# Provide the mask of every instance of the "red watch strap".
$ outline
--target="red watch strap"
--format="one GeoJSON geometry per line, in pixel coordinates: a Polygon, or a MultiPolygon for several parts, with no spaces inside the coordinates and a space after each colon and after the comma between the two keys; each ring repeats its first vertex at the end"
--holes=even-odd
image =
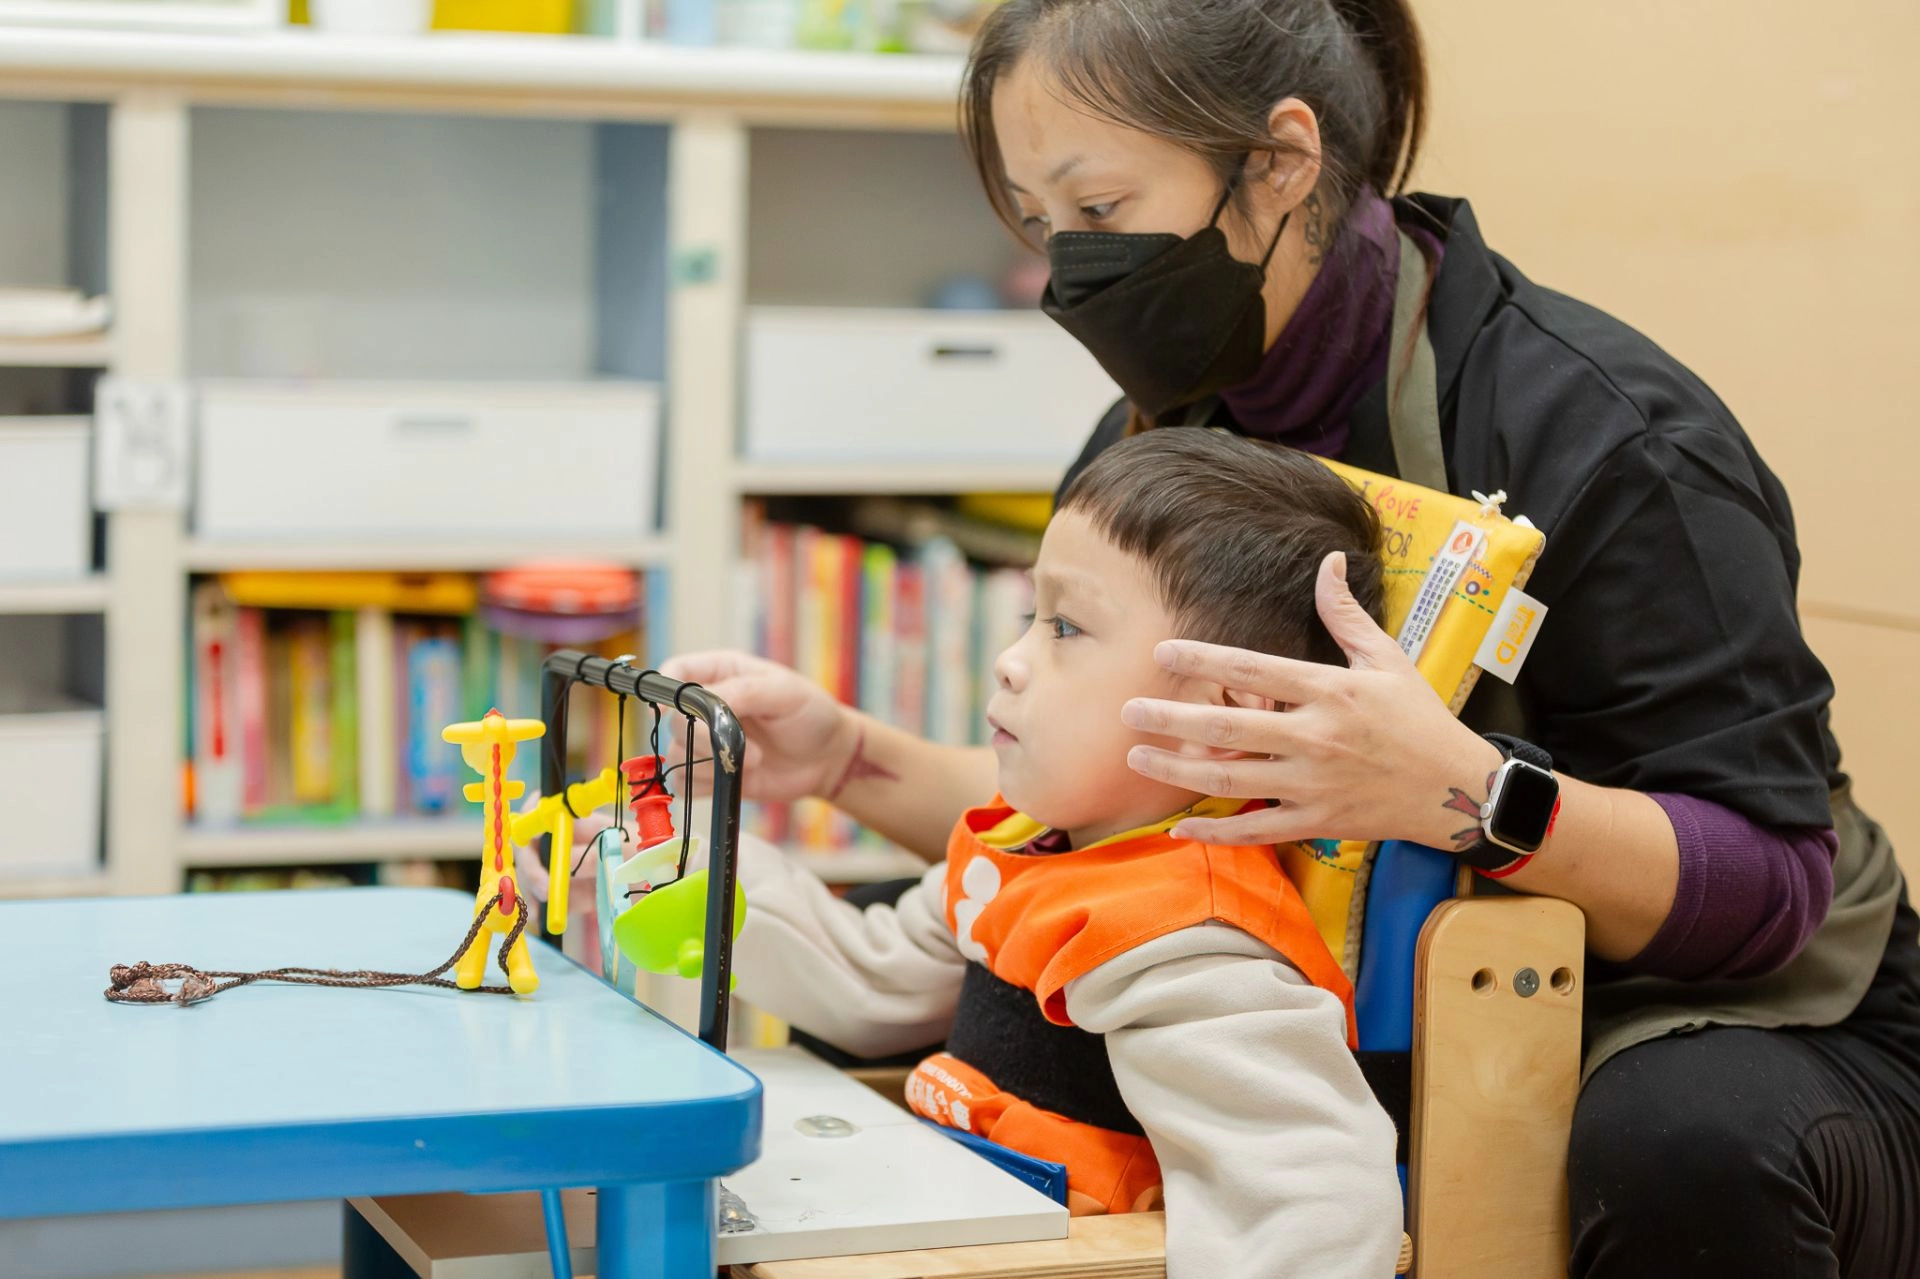
{"type": "Polygon", "coordinates": [[[1530,863],[1534,858],[1534,854],[1528,854],[1519,857],[1511,863],[1496,870],[1476,870],[1477,873],[1487,878],[1496,880],[1503,879],[1515,873],[1530,863]]]}

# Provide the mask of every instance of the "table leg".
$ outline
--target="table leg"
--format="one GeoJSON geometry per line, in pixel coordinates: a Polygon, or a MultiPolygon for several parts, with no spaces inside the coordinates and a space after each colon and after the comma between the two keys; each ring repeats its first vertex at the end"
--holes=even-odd
{"type": "Polygon", "coordinates": [[[597,1235],[598,1279],[710,1279],[715,1270],[714,1251],[717,1216],[716,1182],[710,1181],[600,1186],[597,1195],[597,1235]]]}

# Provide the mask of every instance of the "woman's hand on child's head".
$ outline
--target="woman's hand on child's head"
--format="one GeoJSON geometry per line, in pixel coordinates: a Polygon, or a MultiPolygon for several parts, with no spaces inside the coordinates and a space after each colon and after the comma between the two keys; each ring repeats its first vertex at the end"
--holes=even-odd
{"type": "Polygon", "coordinates": [[[1485,800],[1487,775],[1499,764],[1499,751],[1457,720],[1395,641],[1356,602],[1346,586],[1344,555],[1335,554],[1322,564],[1316,586],[1318,613],[1350,663],[1344,668],[1184,640],[1166,641],[1155,652],[1162,665],[1180,676],[1221,685],[1236,705],[1210,706],[1172,700],[1134,699],[1122,711],[1129,727],[1209,748],[1211,759],[1145,745],[1133,747],[1128,763],[1143,776],[1210,796],[1276,799],[1278,806],[1224,819],[1187,819],[1175,831],[1179,836],[1219,843],[1263,844],[1325,838],[1406,839],[1450,849],[1463,829],[1455,791],[1485,800]],[[1268,698],[1279,710],[1243,709],[1248,698],[1268,698]]]}
{"type": "MultiPolygon", "coordinates": [[[[854,716],[822,688],[784,665],[738,651],[713,651],[673,658],[661,670],[671,678],[700,684],[729,706],[747,738],[743,775],[745,798],[763,802],[788,802],[827,793],[853,753],[858,731],[854,716]]],[[[684,735],[675,733],[674,759],[684,753],[684,735]]],[[[707,750],[703,739],[696,749],[707,750]]]]}

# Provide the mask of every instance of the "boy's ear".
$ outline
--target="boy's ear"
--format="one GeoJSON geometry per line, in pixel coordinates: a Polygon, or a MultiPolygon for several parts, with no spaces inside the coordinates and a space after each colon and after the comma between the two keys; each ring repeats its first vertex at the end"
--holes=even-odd
{"type": "Polygon", "coordinates": [[[1222,704],[1238,708],[1271,711],[1276,710],[1276,704],[1274,699],[1256,694],[1227,689],[1222,689],[1222,704]]]}
{"type": "MultiPolygon", "coordinates": [[[[1211,684],[1195,681],[1183,690],[1183,698],[1197,705],[1271,711],[1275,709],[1275,700],[1260,695],[1232,690],[1218,684],[1211,684]]],[[[1217,760],[1242,758],[1247,755],[1246,751],[1233,748],[1211,746],[1183,739],[1175,747],[1176,753],[1191,758],[1217,760]]]]}

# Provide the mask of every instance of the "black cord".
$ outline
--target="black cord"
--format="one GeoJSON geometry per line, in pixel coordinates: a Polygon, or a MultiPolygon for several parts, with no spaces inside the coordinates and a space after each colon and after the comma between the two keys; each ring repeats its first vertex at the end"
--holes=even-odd
{"type": "MultiPolygon", "coordinates": [[[[625,710],[626,696],[622,694],[618,696],[617,709],[616,771],[619,771],[619,764],[623,759],[626,747],[625,722],[625,710]]],[[[624,846],[626,805],[617,793],[614,801],[615,819],[614,824],[616,829],[620,831],[624,846]]]]}
{"type": "MultiPolygon", "coordinates": [[[[691,827],[694,774],[689,770],[683,784],[682,850],[678,861],[678,879],[685,879],[691,848],[691,827]]],[[[682,715],[687,720],[687,761],[692,761],[695,745],[695,723],[693,717],[681,710],[682,715]]],[[[676,692],[676,710],[678,706],[679,694],[676,692]]]]}

